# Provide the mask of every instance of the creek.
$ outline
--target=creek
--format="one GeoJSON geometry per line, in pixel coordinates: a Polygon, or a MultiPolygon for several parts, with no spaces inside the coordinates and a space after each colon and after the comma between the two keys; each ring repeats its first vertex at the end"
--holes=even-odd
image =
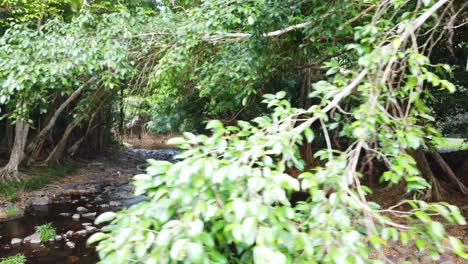
{"type": "MultiPolygon", "coordinates": [[[[94,213],[98,215],[107,211],[118,211],[124,209],[145,199],[142,195],[136,198],[133,194],[133,185],[128,182],[123,184],[113,185],[92,184],[98,191],[94,193],[79,195],[64,195],[54,198],[52,203],[42,206],[32,206],[26,210],[23,217],[5,222],[0,222],[0,259],[6,257],[22,253],[27,259],[27,263],[39,263],[43,264],[54,263],[84,263],[89,264],[98,262],[98,256],[95,250],[95,246],[86,246],[86,240],[90,235],[102,227],[94,225],[94,217],[86,217],[86,213],[94,213]],[[38,244],[23,242],[12,246],[12,239],[17,238],[23,239],[35,233],[35,227],[50,222],[61,239],[38,244]],[[85,208],[87,212],[80,214],[80,219],[75,219],[71,216],[78,214],[79,207],[85,208]],[[87,230],[87,226],[94,226],[98,229],[91,231],[87,230]]],[[[167,160],[172,161],[178,151],[173,149],[161,150],[150,150],[136,149],[131,152],[142,160],[150,158],[158,160],[167,160]]]]}

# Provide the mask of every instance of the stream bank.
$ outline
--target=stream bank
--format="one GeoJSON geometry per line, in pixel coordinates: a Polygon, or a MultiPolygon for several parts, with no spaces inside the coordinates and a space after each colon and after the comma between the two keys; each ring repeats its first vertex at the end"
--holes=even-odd
{"type": "Polygon", "coordinates": [[[94,226],[94,218],[103,212],[121,210],[145,199],[143,196],[137,197],[133,196],[133,186],[129,183],[135,174],[142,173],[137,168],[143,168],[146,159],[152,159],[172,161],[178,151],[173,149],[156,150],[136,149],[128,150],[112,150],[95,159],[81,162],[83,166],[74,173],[59,183],[29,194],[26,203],[28,204],[23,217],[0,223],[0,259],[6,257],[18,254],[25,255],[29,263],[96,263],[98,259],[94,247],[86,247],[86,239],[102,226],[94,226]],[[51,241],[44,243],[32,243],[33,241],[23,241],[27,237],[35,234],[35,227],[49,222],[57,230],[57,237],[51,241]]]}

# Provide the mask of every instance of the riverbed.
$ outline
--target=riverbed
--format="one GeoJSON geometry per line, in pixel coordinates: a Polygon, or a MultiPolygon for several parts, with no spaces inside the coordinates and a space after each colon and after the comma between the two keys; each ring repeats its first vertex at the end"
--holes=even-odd
{"type": "MultiPolygon", "coordinates": [[[[72,191],[53,197],[52,202],[46,205],[28,207],[23,217],[5,222],[0,223],[0,259],[6,257],[18,254],[26,256],[28,263],[39,263],[43,264],[54,263],[95,263],[99,260],[94,246],[86,246],[87,238],[102,227],[94,225],[94,213],[98,215],[107,211],[117,211],[122,210],[145,199],[144,196],[133,196],[133,185],[129,181],[110,183],[108,178],[113,176],[100,175],[100,181],[74,183],[74,188],[91,189],[95,191],[78,194],[72,191]],[[35,244],[24,242],[12,245],[12,239],[22,239],[35,233],[35,227],[49,222],[57,231],[57,239],[45,243],[35,244]]],[[[167,160],[172,161],[178,151],[172,149],[154,150],[133,149],[126,154],[133,159],[141,162],[147,159],[167,160]]],[[[135,162],[127,164],[121,163],[130,158],[126,157],[117,163],[124,169],[131,166],[135,167],[135,162]]],[[[96,179],[95,171],[90,171],[90,178],[96,179]]]]}

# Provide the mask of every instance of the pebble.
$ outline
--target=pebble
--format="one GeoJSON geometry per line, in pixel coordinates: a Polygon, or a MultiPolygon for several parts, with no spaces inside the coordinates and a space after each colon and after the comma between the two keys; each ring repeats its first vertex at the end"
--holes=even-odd
{"type": "Polygon", "coordinates": [[[88,232],[92,232],[96,230],[97,228],[93,226],[85,226],[85,228],[88,232]]]}
{"type": "Polygon", "coordinates": [[[72,215],[69,213],[62,213],[58,214],[61,216],[68,217],[72,215]]]}
{"type": "Polygon", "coordinates": [[[67,237],[71,237],[72,236],[74,232],[70,230],[66,232],[65,235],[67,237]]]}
{"type": "Polygon", "coordinates": [[[101,204],[100,207],[103,208],[108,208],[109,206],[109,204],[101,204]]]}
{"type": "Polygon", "coordinates": [[[68,241],[67,243],[66,241],[66,246],[70,248],[75,248],[75,243],[74,243],[70,241],[68,241]]]}
{"type": "Polygon", "coordinates": [[[114,207],[121,206],[121,202],[117,201],[111,201],[109,204],[109,205],[114,207]]]}
{"type": "Polygon", "coordinates": [[[71,217],[75,220],[79,220],[80,219],[80,215],[79,214],[75,214],[71,217]]]}
{"type": "Polygon", "coordinates": [[[77,207],[77,212],[80,213],[87,213],[89,210],[87,208],[80,206],[81,207],[77,207]]]}
{"type": "Polygon", "coordinates": [[[56,235],[55,238],[56,241],[61,241],[62,240],[62,236],[58,235],[56,235]]]}
{"type": "Polygon", "coordinates": [[[29,198],[27,202],[29,205],[36,206],[42,206],[47,205],[51,203],[51,201],[49,197],[31,197],[33,198],[29,198]]]}
{"type": "Polygon", "coordinates": [[[95,212],[91,212],[93,213],[87,213],[82,215],[83,218],[92,219],[94,219],[95,218],[97,213],[95,212]]]}
{"type": "Polygon", "coordinates": [[[75,233],[75,234],[80,236],[84,236],[88,234],[88,231],[86,230],[80,230],[76,232],[75,233]]]}
{"type": "Polygon", "coordinates": [[[90,226],[93,224],[91,223],[82,223],[82,226],[90,226]]]}
{"type": "Polygon", "coordinates": [[[14,245],[21,244],[23,240],[19,238],[14,238],[11,240],[11,244],[14,245]]]}

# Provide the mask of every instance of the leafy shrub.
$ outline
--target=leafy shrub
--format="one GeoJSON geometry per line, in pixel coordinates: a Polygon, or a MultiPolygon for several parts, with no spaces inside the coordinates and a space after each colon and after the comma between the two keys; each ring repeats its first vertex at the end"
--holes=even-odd
{"type": "Polygon", "coordinates": [[[56,230],[51,225],[51,223],[50,223],[35,227],[36,232],[37,232],[40,234],[42,243],[43,242],[47,242],[50,239],[55,237],[56,233],[56,230]]]}
{"type": "Polygon", "coordinates": [[[22,264],[26,263],[26,257],[24,255],[18,254],[19,255],[11,256],[6,258],[0,259],[0,264],[22,264]]]}
{"type": "MultiPolygon", "coordinates": [[[[462,242],[452,237],[447,237],[442,224],[432,219],[431,214],[440,214],[452,223],[464,224],[465,221],[456,207],[446,204],[431,204],[421,201],[406,201],[402,203],[412,206],[413,210],[403,216],[408,225],[402,225],[385,216],[383,212],[393,213],[392,209],[382,210],[378,204],[360,199],[367,189],[353,189],[354,179],[349,170],[350,163],[344,153],[338,153],[322,167],[302,173],[298,179],[288,174],[286,168],[293,166],[300,169],[305,169],[297,147],[304,138],[313,138],[310,131],[298,135],[289,129],[298,130],[292,126],[290,116],[299,116],[301,110],[290,108],[286,101],[280,100],[285,95],[279,94],[270,98],[276,107],[273,115],[256,118],[253,123],[240,122],[238,127],[231,126],[225,127],[218,121],[211,121],[207,127],[212,130],[212,136],[185,134],[185,138],[176,139],[172,142],[187,150],[179,156],[184,160],[174,164],[164,161],[151,160],[147,173],[135,177],[136,195],[146,194],[150,200],[134,206],[118,214],[110,213],[99,216],[98,222],[113,220],[104,233],[97,233],[90,238],[90,242],[102,241],[97,248],[102,259],[107,263],[125,263],[130,259],[136,262],[147,261],[171,263],[183,262],[191,263],[314,263],[319,260],[324,263],[362,263],[369,260],[368,254],[394,242],[400,242],[408,247],[413,245],[434,255],[441,250],[440,245],[446,240],[450,242],[455,252],[467,258],[462,242]],[[294,206],[288,200],[288,195],[301,189],[309,193],[311,198],[294,206]]],[[[401,156],[400,161],[406,164],[404,170],[411,171],[416,170],[414,161],[408,156],[401,156]]],[[[412,178],[410,189],[425,188],[425,182],[416,176],[404,176],[412,178]]],[[[397,167],[395,173],[402,173],[397,167]]]]}
{"type": "MultiPolygon", "coordinates": [[[[135,176],[136,194],[147,194],[148,200],[119,213],[104,213],[96,222],[111,221],[104,231],[93,235],[88,242],[100,242],[97,248],[104,263],[351,263],[365,263],[374,261],[371,253],[393,244],[414,247],[436,259],[439,254],[448,249],[467,259],[466,247],[457,239],[447,235],[442,224],[434,216],[440,216],[452,224],[467,224],[457,207],[444,203],[429,203],[419,200],[407,200],[386,209],[366,198],[372,189],[362,185],[364,155],[385,164],[386,171],[376,177],[390,184],[405,183],[408,194],[423,194],[434,182],[428,183],[420,173],[410,152],[426,147],[439,134],[424,120],[431,120],[430,111],[423,99],[426,84],[454,92],[455,86],[435,73],[428,57],[418,49],[416,34],[433,32],[434,15],[448,0],[424,1],[422,9],[400,1],[380,3],[374,13],[349,30],[355,41],[342,49],[352,53],[349,63],[339,57],[323,64],[327,71],[311,88],[310,96],[316,103],[303,109],[294,108],[285,98],[286,92],[263,95],[268,106],[273,109],[271,114],[257,117],[250,122],[240,121],[237,126],[226,126],[219,121],[211,121],[206,128],[211,130],[210,136],[187,134],[171,143],[185,149],[176,165],[163,161],[151,161],[147,173],[135,176]],[[318,167],[308,169],[298,148],[306,142],[315,146],[313,126],[321,127],[326,148],[313,150],[318,167]],[[291,204],[289,196],[298,190],[309,193],[308,200],[291,204]],[[294,178],[290,169],[303,173],[294,178]],[[333,142],[336,136],[340,142],[333,142]],[[409,210],[399,210],[400,206],[409,210]]],[[[169,78],[183,84],[179,76],[170,74],[177,67],[183,73],[190,70],[192,60],[207,66],[192,71],[203,79],[190,78],[197,88],[211,90],[225,98],[242,93],[259,78],[255,69],[242,62],[252,49],[234,53],[231,43],[246,43],[241,40],[228,38],[218,31],[232,32],[232,27],[223,28],[217,23],[215,31],[197,31],[192,23],[211,24],[214,20],[213,15],[206,21],[204,11],[217,13],[219,1],[206,1],[207,5],[192,9],[197,20],[187,22],[194,33],[187,37],[187,30],[180,31],[184,37],[181,45],[159,61],[156,71],[160,77],[157,86],[169,78]],[[219,56],[228,61],[218,64],[210,59],[192,56],[193,47],[209,41],[211,32],[217,40],[230,40],[225,48],[209,42],[222,51],[232,51],[228,56],[219,56]],[[228,73],[234,73],[232,77],[221,82],[228,73]],[[240,71],[232,70],[235,63],[240,71]]],[[[305,16],[299,20],[308,22],[301,34],[315,38],[311,31],[322,33],[339,24],[320,25],[324,14],[315,17],[305,16]]],[[[255,33],[244,33],[248,41],[269,42],[268,33],[257,39],[255,33]]],[[[343,12],[362,1],[341,1],[343,12]]],[[[290,53],[285,56],[296,62],[299,58],[290,53]]],[[[354,14],[344,24],[356,20],[354,14]]],[[[251,32],[251,28],[243,26],[244,32],[251,32]]],[[[213,50],[209,45],[199,49],[213,50]]],[[[167,85],[158,90],[167,92],[167,85]]],[[[267,32],[270,26],[257,32],[267,32]]],[[[263,14],[267,8],[257,10],[263,14]]]]}

